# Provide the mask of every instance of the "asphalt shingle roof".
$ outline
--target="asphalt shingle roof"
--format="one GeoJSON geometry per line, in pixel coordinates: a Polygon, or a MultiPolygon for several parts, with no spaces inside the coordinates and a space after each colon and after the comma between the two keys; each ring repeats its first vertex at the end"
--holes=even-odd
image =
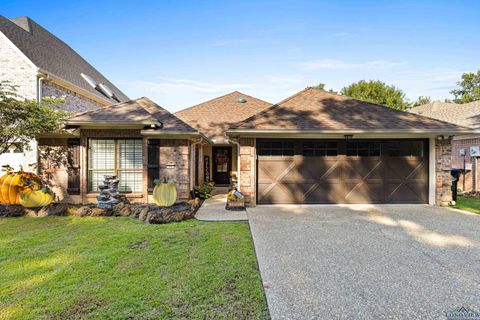
{"type": "Polygon", "coordinates": [[[337,131],[341,132],[358,131],[401,131],[424,130],[469,131],[468,128],[418,115],[393,109],[383,106],[327,92],[313,88],[308,88],[300,92],[230,128],[232,129],[273,130],[318,131],[337,131]]]}
{"type": "Polygon", "coordinates": [[[469,103],[462,104],[438,102],[434,102],[416,107],[411,109],[411,112],[421,115],[436,119],[453,123],[459,125],[469,127],[475,129],[480,129],[480,101],[476,101],[469,103]]]}
{"type": "Polygon", "coordinates": [[[117,101],[107,97],[89,85],[81,75],[81,73],[87,74],[91,77],[98,83],[104,83],[111,89],[120,101],[125,101],[129,98],[91,65],[70,47],[65,43],[28,17],[22,17],[11,19],[6,18],[0,15],[0,31],[36,66],[42,70],[58,77],[76,86],[86,90],[102,98],[109,100],[113,103],[117,101]]]}
{"type": "Polygon", "coordinates": [[[230,126],[239,122],[271,106],[271,104],[262,100],[252,97],[237,91],[228,94],[199,104],[174,113],[178,117],[218,143],[226,140],[225,132],[230,126]],[[245,102],[238,102],[239,99],[244,99],[245,102]]]}
{"type": "Polygon", "coordinates": [[[118,123],[127,124],[146,124],[144,125],[162,123],[160,130],[165,131],[174,131],[194,133],[196,130],[175,116],[146,97],[136,99],[131,100],[99,109],[78,114],[68,119],[67,123],[73,125],[92,123],[99,124],[114,124],[118,123]]]}

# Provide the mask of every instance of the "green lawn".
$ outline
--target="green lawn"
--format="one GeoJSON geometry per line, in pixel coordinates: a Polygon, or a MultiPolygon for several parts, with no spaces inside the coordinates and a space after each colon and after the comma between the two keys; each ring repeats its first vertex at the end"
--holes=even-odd
{"type": "Polygon", "coordinates": [[[458,209],[470,211],[479,214],[480,212],[480,198],[476,197],[466,196],[458,196],[457,199],[456,204],[454,207],[458,209]]]}
{"type": "Polygon", "coordinates": [[[83,218],[49,217],[45,218],[20,218],[0,219],[0,319],[158,319],[167,318],[196,319],[250,319],[269,318],[248,224],[243,222],[225,222],[207,223],[194,220],[164,225],[151,225],[129,218],[83,218]]]}

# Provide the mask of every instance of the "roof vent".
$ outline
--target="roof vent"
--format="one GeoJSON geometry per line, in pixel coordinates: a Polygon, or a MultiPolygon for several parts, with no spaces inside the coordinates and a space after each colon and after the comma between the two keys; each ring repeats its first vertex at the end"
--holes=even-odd
{"type": "Polygon", "coordinates": [[[240,97],[236,99],[237,103],[246,103],[247,102],[245,98],[241,97],[240,97]]]}
{"type": "Polygon", "coordinates": [[[95,80],[90,76],[86,74],[82,73],[81,74],[81,75],[84,79],[91,87],[95,89],[97,88],[97,84],[95,80]]]}

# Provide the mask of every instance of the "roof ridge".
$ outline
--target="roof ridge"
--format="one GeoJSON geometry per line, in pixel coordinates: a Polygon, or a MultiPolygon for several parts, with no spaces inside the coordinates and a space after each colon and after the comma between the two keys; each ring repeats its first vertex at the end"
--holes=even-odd
{"type": "Polygon", "coordinates": [[[169,115],[175,117],[178,122],[179,120],[182,124],[195,131],[199,131],[198,130],[194,128],[187,123],[185,122],[173,113],[172,113],[155,102],[149,98],[145,96],[136,99],[136,102],[146,111],[153,117],[158,121],[161,122],[150,110],[148,110],[142,102],[144,102],[141,100],[146,100],[151,103],[152,103],[154,107],[158,109],[158,111],[163,110],[169,115]]]}
{"type": "Polygon", "coordinates": [[[253,99],[269,104],[271,104],[271,103],[266,101],[252,96],[244,93],[237,90],[236,90],[229,93],[204,101],[194,105],[175,112],[173,113],[176,114],[181,113],[188,110],[195,108],[202,105],[210,103],[216,100],[218,100],[230,95],[237,93],[242,95],[243,96],[253,99]]]}

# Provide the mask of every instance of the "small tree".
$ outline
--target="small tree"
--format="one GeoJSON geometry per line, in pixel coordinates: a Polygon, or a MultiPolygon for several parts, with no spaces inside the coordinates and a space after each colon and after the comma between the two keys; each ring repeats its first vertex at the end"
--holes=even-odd
{"type": "Polygon", "coordinates": [[[459,89],[455,89],[449,92],[455,96],[454,102],[461,104],[475,101],[480,100],[480,69],[476,72],[468,73],[464,73],[461,78],[461,80],[456,84],[462,88],[459,89]]]}
{"type": "Polygon", "coordinates": [[[396,87],[387,85],[383,82],[370,80],[370,81],[361,80],[341,89],[341,94],[347,96],[357,99],[382,105],[395,109],[404,110],[408,105],[404,92],[396,87]]]}
{"type": "Polygon", "coordinates": [[[420,96],[414,103],[413,101],[412,107],[416,107],[422,105],[431,103],[431,98],[427,96],[420,96]]]}
{"type": "Polygon", "coordinates": [[[308,88],[313,88],[323,91],[329,92],[331,93],[336,93],[334,94],[338,93],[332,89],[328,89],[328,91],[327,90],[326,88],[325,90],[325,84],[323,83],[319,83],[319,84],[315,86],[307,87],[308,88]]]}
{"type": "Polygon", "coordinates": [[[23,149],[29,150],[29,142],[33,140],[38,135],[42,133],[51,133],[59,130],[62,123],[69,114],[65,111],[59,108],[63,100],[56,98],[45,98],[40,101],[24,99],[17,95],[16,86],[12,85],[6,81],[0,82],[0,154],[7,152],[10,147],[14,145],[23,149]]]}

